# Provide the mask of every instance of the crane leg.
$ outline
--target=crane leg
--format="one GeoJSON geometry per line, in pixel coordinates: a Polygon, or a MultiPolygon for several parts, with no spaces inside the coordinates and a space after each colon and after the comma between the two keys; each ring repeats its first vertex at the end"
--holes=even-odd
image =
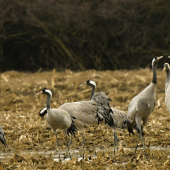
{"type": "Polygon", "coordinates": [[[140,135],[139,133],[139,138],[138,138],[136,147],[135,148],[135,155],[136,153],[140,139],[140,135]]]}
{"type": "Polygon", "coordinates": [[[138,147],[138,145],[140,140],[141,140],[145,154],[147,160],[147,158],[146,149],[144,144],[144,140],[142,136],[142,129],[143,129],[141,125],[140,127],[142,128],[139,128],[139,136],[136,147],[135,148],[135,155],[138,147]]]}
{"type": "Polygon", "coordinates": [[[56,140],[58,148],[59,158],[60,160],[60,157],[59,146],[59,142],[57,137],[57,133],[54,129],[55,137],[56,135],[56,140]]]}
{"type": "Polygon", "coordinates": [[[116,133],[115,131],[115,136],[116,140],[117,152],[119,148],[118,147],[118,142],[119,140],[116,133]]]}
{"type": "Polygon", "coordinates": [[[72,136],[71,134],[70,140],[68,144],[70,146],[72,143],[72,136]]]}
{"type": "Polygon", "coordinates": [[[85,141],[84,134],[85,133],[81,132],[82,140],[82,156],[84,160],[84,149],[85,141]]]}
{"type": "Polygon", "coordinates": [[[140,131],[140,137],[143,147],[145,154],[147,160],[147,158],[146,149],[144,144],[144,140],[142,136],[142,131],[140,131]]]}
{"type": "Polygon", "coordinates": [[[69,148],[70,144],[68,143],[67,134],[66,132],[66,141],[67,149],[69,150],[67,150],[69,154],[70,158],[71,159],[72,159],[69,148]]]}
{"type": "Polygon", "coordinates": [[[118,139],[115,129],[114,132],[114,156],[116,152],[116,146],[117,148],[117,152],[118,150],[118,139]]]}

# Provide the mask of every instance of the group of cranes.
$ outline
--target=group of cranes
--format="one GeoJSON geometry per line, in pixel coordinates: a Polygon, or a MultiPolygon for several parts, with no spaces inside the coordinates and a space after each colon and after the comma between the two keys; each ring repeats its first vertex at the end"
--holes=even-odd
{"type": "MultiPolygon", "coordinates": [[[[110,107],[110,102],[111,100],[106,93],[102,92],[98,92],[94,93],[96,88],[96,84],[93,80],[89,80],[84,83],[79,85],[80,86],[85,84],[91,86],[92,88],[89,101],[82,101],[67,103],[65,103],[58,108],[50,108],[50,100],[52,96],[51,90],[47,88],[43,88],[40,92],[34,95],[44,94],[47,95],[47,99],[46,106],[39,111],[39,115],[43,118],[46,114],[46,120],[49,125],[53,130],[55,135],[58,148],[59,157],[60,159],[59,145],[59,141],[57,135],[57,129],[65,130],[64,131],[66,135],[66,140],[67,150],[71,159],[69,147],[71,143],[73,134],[75,137],[75,134],[78,130],[82,136],[83,157],[84,159],[84,147],[85,143],[84,132],[84,128],[89,126],[98,125],[102,121],[112,129],[114,133],[114,154],[117,146],[118,150],[118,139],[116,133],[117,128],[123,129],[127,129],[129,132],[129,134],[133,134],[133,129],[136,129],[139,135],[139,136],[135,150],[135,154],[140,140],[142,144],[146,158],[147,156],[144,142],[143,133],[143,129],[147,122],[149,117],[153,111],[155,107],[156,101],[156,95],[157,73],[157,67],[159,60],[164,57],[162,56],[158,57],[154,57],[152,61],[152,67],[153,75],[151,83],[141,92],[132,99],[129,104],[127,114],[123,111],[110,107]],[[71,134],[71,139],[69,143],[68,140],[67,135],[71,134]]],[[[170,113],[170,65],[165,62],[163,71],[166,71],[165,94],[165,103],[170,113]]],[[[4,146],[7,146],[3,131],[0,125],[0,140],[4,146]]]]}
{"type": "MultiPolygon", "coordinates": [[[[82,141],[83,149],[84,150],[84,127],[99,124],[100,121],[103,121],[113,129],[114,133],[114,154],[115,152],[115,148],[118,144],[118,139],[116,133],[116,129],[119,128],[124,129],[128,129],[129,133],[133,134],[133,129],[136,129],[139,134],[139,138],[135,150],[135,154],[139,143],[140,139],[141,140],[145,154],[147,159],[147,156],[144,143],[143,134],[143,127],[145,126],[150,115],[153,111],[155,106],[156,100],[156,95],[157,73],[157,66],[159,61],[163,56],[158,57],[154,57],[152,61],[152,65],[153,75],[152,82],[140,93],[133,98],[129,104],[128,109],[128,114],[120,110],[110,107],[110,103],[111,99],[103,92],[99,92],[95,93],[96,84],[93,80],[89,80],[84,83],[79,85],[80,86],[85,84],[91,86],[92,88],[90,97],[90,101],[81,101],[77,102],[65,103],[57,109],[51,109],[49,103],[52,93],[49,89],[45,88],[41,90],[38,94],[42,93],[47,95],[47,107],[44,108],[39,112],[42,117],[47,113],[46,119],[48,123],[54,131],[57,140],[56,129],[64,129],[66,133],[69,133],[69,129],[71,128],[71,135],[77,130],[81,132],[82,137],[82,141]]],[[[169,69],[170,69],[169,64],[165,63],[164,67],[167,73],[166,87],[165,89],[167,93],[165,100],[167,104],[168,109],[170,109],[170,105],[168,108],[168,100],[170,97],[168,97],[168,87],[170,82],[170,78],[169,69]]],[[[69,151],[69,145],[67,141],[67,146],[69,151]]],[[[83,159],[84,157],[84,151],[83,152],[83,159]]],[[[57,146],[59,147],[59,142],[57,146]]]]}
{"type": "MultiPolygon", "coordinates": [[[[107,125],[113,129],[114,133],[114,154],[115,152],[115,148],[118,144],[118,139],[116,133],[116,128],[127,129],[130,133],[134,134],[132,129],[136,129],[139,134],[139,136],[135,150],[135,154],[140,140],[142,143],[146,158],[147,156],[144,143],[143,134],[143,129],[147,122],[150,115],[153,111],[155,107],[156,101],[156,95],[157,73],[157,66],[159,61],[163,56],[158,57],[154,57],[152,61],[152,65],[153,75],[152,82],[141,92],[132,99],[129,104],[128,109],[128,114],[123,111],[110,107],[110,103],[111,99],[104,92],[100,92],[94,93],[96,87],[96,83],[92,80],[89,80],[79,86],[86,84],[92,87],[92,89],[89,101],[81,101],[77,102],[65,103],[58,108],[50,108],[50,100],[52,96],[51,90],[47,88],[43,88],[40,92],[34,95],[43,94],[47,95],[47,100],[46,107],[42,108],[38,114],[42,117],[46,116],[46,120],[49,125],[53,130],[55,134],[58,148],[59,156],[60,158],[59,145],[56,129],[63,129],[66,135],[66,141],[69,154],[71,159],[71,155],[69,150],[69,146],[72,141],[68,142],[67,135],[71,134],[75,136],[75,132],[79,130],[82,136],[83,156],[84,159],[84,128],[90,126],[94,125],[98,125],[100,121],[104,121],[107,125]]],[[[165,85],[165,102],[168,110],[170,111],[170,67],[168,63],[164,63],[164,70],[167,74],[165,85]]],[[[7,145],[1,125],[0,127],[0,140],[4,146],[8,146],[7,145]]]]}
{"type": "MultiPolygon", "coordinates": [[[[57,139],[57,134],[56,129],[64,129],[67,135],[68,133],[74,134],[77,130],[81,132],[82,137],[82,141],[83,149],[84,150],[84,137],[83,133],[86,126],[97,125],[101,121],[103,121],[113,129],[114,133],[114,154],[115,152],[115,148],[118,144],[118,139],[116,133],[116,128],[124,129],[128,129],[129,133],[133,134],[133,129],[136,129],[139,134],[139,138],[135,150],[135,154],[140,140],[142,143],[146,158],[147,158],[146,150],[145,148],[143,136],[143,128],[146,124],[150,115],[153,111],[156,103],[156,95],[157,73],[157,66],[159,61],[163,56],[158,57],[154,57],[152,61],[152,65],[153,75],[152,82],[140,93],[133,98],[130,102],[128,108],[128,114],[123,111],[110,107],[110,103],[111,99],[103,92],[99,92],[95,93],[96,84],[93,80],[89,80],[84,83],[79,85],[80,86],[85,84],[91,86],[92,88],[90,97],[90,101],[81,101],[77,102],[65,103],[57,109],[50,109],[50,98],[52,97],[52,93],[49,89],[45,88],[35,95],[42,93],[47,95],[47,106],[39,111],[39,115],[44,116],[47,112],[46,121],[51,127],[53,129],[57,139]]],[[[168,63],[164,63],[164,69],[167,73],[167,78],[165,88],[166,95],[165,100],[168,109],[170,112],[170,107],[169,103],[170,97],[167,90],[170,90],[170,67],[168,63]]],[[[69,152],[69,145],[67,140],[67,146],[69,152]]],[[[58,139],[57,144],[59,148],[59,145],[58,139]]],[[[84,157],[84,151],[83,152],[83,159],[84,157]]]]}

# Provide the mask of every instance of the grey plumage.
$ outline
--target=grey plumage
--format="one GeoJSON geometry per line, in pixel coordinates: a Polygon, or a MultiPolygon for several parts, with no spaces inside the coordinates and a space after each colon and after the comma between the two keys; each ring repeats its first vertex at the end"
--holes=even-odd
{"type": "Polygon", "coordinates": [[[127,129],[127,114],[125,112],[111,107],[111,108],[113,112],[112,114],[111,112],[111,115],[114,121],[115,128],[126,129],[127,129]]]}
{"type": "Polygon", "coordinates": [[[102,103],[103,107],[109,110],[111,108],[110,113],[109,111],[110,115],[108,116],[111,116],[114,122],[114,125],[111,127],[118,128],[127,128],[127,114],[124,112],[123,111],[110,107],[110,103],[111,99],[107,96],[108,94],[107,92],[107,94],[103,92],[98,92],[94,93],[96,86],[96,85],[95,81],[91,80],[88,80],[84,83],[80,85],[86,84],[92,87],[91,96],[90,94],[90,99],[100,103],[102,103]]]}
{"type": "MultiPolygon", "coordinates": [[[[118,128],[123,129],[127,129],[127,114],[124,112],[120,110],[113,108],[112,107],[109,115],[113,120],[114,124],[114,126],[110,126],[113,128],[114,134],[114,154],[115,152],[115,147],[118,146],[118,139],[116,133],[116,129],[118,128]]],[[[110,108],[110,104],[109,104],[111,100],[112,99],[108,98],[107,94],[106,94],[102,92],[93,93],[95,92],[96,85],[95,81],[91,80],[88,80],[84,83],[80,85],[82,85],[86,84],[92,87],[91,96],[90,94],[90,99],[98,102],[102,103],[103,106],[108,109],[110,108]]]]}
{"type": "MultiPolygon", "coordinates": [[[[82,128],[87,127],[93,125],[98,124],[98,119],[103,116],[105,117],[104,115],[106,111],[104,107],[98,103],[94,101],[79,101],[81,102],[76,102],[66,103],[60,106],[59,108],[67,111],[70,115],[75,117],[75,126],[79,128],[77,129],[84,129],[82,128]]],[[[111,125],[111,121],[110,121],[107,123],[111,125]]],[[[108,121],[106,118],[106,122],[108,121]]]]}
{"type": "Polygon", "coordinates": [[[73,135],[76,130],[77,129],[75,129],[71,131],[71,129],[69,129],[73,126],[71,126],[73,123],[73,121],[70,115],[67,111],[60,109],[48,109],[47,111],[46,120],[47,122],[51,127],[54,131],[58,129],[62,129],[60,130],[64,129],[66,133],[68,133],[68,129],[73,135]]]}
{"type": "Polygon", "coordinates": [[[112,111],[111,116],[113,118],[114,122],[114,126],[113,130],[114,136],[114,155],[116,151],[116,146],[118,151],[118,138],[116,132],[117,129],[127,129],[127,114],[125,112],[111,107],[112,111]]]}
{"type": "Polygon", "coordinates": [[[103,106],[97,110],[100,110],[98,111],[104,114],[101,116],[100,114],[98,115],[99,117],[98,121],[103,121],[103,117],[104,117],[105,121],[105,123],[106,123],[110,126],[112,126],[110,127],[114,126],[114,122],[111,116],[110,115],[110,114],[112,111],[110,107],[109,101],[110,103],[111,99],[103,92],[100,92],[94,93],[96,87],[96,83],[92,80],[87,80],[87,81],[79,85],[80,86],[84,85],[85,84],[86,84],[92,87],[91,95],[90,96],[90,101],[94,101],[101,104],[103,106]],[[103,108],[105,111],[106,109],[106,113],[103,113],[103,108]],[[112,122],[110,123],[109,124],[109,119],[112,122]],[[106,118],[103,116],[108,115],[106,117],[106,118]]]}
{"type": "MultiPolygon", "coordinates": [[[[116,109],[112,107],[111,108],[110,115],[113,120],[114,124],[114,126],[110,126],[115,129],[118,128],[122,129],[126,129],[128,128],[127,125],[127,114],[123,111],[116,109]]],[[[103,96],[107,96],[105,93],[101,92],[97,92],[96,94],[95,92],[92,98],[93,99],[96,101],[101,102],[105,108],[110,108],[109,102],[110,100],[110,98],[106,97],[105,98],[104,100],[103,96]]]]}
{"type": "Polygon", "coordinates": [[[93,97],[92,95],[92,100],[94,100],[102,103],[104,107],[109,109],[110,107],[111,109],[110,114],[111,118],[112,117],[114,124],[115,125],[110,127],[116,128],[127,129],[127,114],[123,111],[116,109],[112,107],[111,108],[109,102],[111,101],[110,97],[109,99],[106,94],[102,92],[96,92],[98,93],[94,93],[93,97]]]}
{"type": "MultiPolygon", "coordinates": [[[[75,117],[76,118],[74,122],[75,122],[75,126],[77,127],[80,132],[82,136],[83,154],[83,159],[84,157],[84,141],[85,143],[84,136],[84,128],[87,127],[94,125],[97,125],[99,122],[100,121],[104,119],[106,124],[107,124],[110,126],[114,126],[114,122],[112,118],[110,116],[110,110],[111,112],[110,106],[105,107],[101,101],[97,101],[94,99],[93,99],[89,101],[82,101],[76,102],[66,103],[60,106],[59,108],[67,111],[70,115],[75,117]]],[[[108,97],[104,95],[102,99],[104,99],[108,100],[108,97]]]]}
{"type": "MultiPolygon", "coordinates": [[[[69,135],[70,134],[75,136],[75,131],[77,131],[77,129],[74,124],[74,119],[76,119],[76,118],[70,115],[72,120],[71,126],[67,129],[67,134],[69,135]]],[[[47,107],[42,108],[39,112],[39,114],[42,118],[43,117],[47,114],[47,107]]],[[[63,111],[59,112],[62,113],[62,112],[63,111]]],[[[62,129],[61,127],[60,129],[62,129]]]]}
{"type": "Polygon", "coordinates": [[[142,142],[146,157],[147,157],[145,149],[144,141],[142,135],[142,130],[144,126],[145,126],[150,115],[152,113],[155,106],[156,100],[156,92],[157,74],[156,70],[157,68],[158,62],[162,57],[162,56],[160,57],[154,57],[152,61],[153,77],[152,82],[140,93],[132,99],[128,107],[128,128],[131,129],[137,126],[137,127],[139,134],[139,139],[135,150],[135,154],[138,146],[139,140],[142,142]],[[143,121],[143,125],[142,127],[142,122],[140,121],[143,121]]]}
{"type": "MultiPolygon", "coordinates": [[[[70,116],[75,118],[74,120],[74,124],[82,133],[83,142],[82,142],[84,147],[84,138],[83,131],[86,126],[88,127],[88,126],[97,124],[100,117],[103,117],[105,120],[110,126],[113,125],[112,118],[111,121],[107,115],[110,110],[110,108],[108,109],[104,108],[99,102],[93,101],[81,101],[79,102],[66,103],[62,105],[57,109],[55,109],[55,111],[56,113],[59,108],[61,113],[61,109],[62,110],[69,114],[70,116]]],[[[48,113],[46,117],[48,123],[53,129],[56,135],[57,135],[55,130],[57,127],[60,128],[58,124],[56,126],[56,122],[52,122],[55,117],[54,113],[54,109],[50,109],[49,103],[51,91],[49,94],[47,93],[48,96],[47,101],[47,113],[48,113]],[[49,115],[50,113],[50,117],[49,115]]],[[[46,94],[44,93],[50,90],[47,89],[44,89],[43,88],[42,93],[46,94]]],[[[42,115],[43,115],[45,111],[44,109],[40,111],[42,115]]],[[[60,118],[59,120],[61,121],[62,119],[60,118]]],[[[83,156],[84,158],[84,153],[83,156]]],[[[58,114],[59,116],[59,113],[58,114]]]]}
{"type": "MultiPolygon", "coordinates": [[[[74,117],[74,124],[78,129],[80,132],[82,136],[83,141],[82,139],[83,151],[84,149],[84,134],[83,134],[85,126],[86,127],[88,127],[92,125],[97,125],[100,120],[103,119],[104,119],[106,123],[110,126],[114,126],[114,124],[113,119],[109,116],[110,114],[110,107],[104,107],[103,104],[94,100],[90,100],[92,101],[81,101],[77,102],[65,103],[58,108],[66,111],[70,114],[73,119],[74,117]]],[[[46,111],[46,108],[42,108],[39,113],[40,115],[44,115],[46,111]]],[[[84,156],[84,150],[83,152],[83,158],[84,156]]],[[[70,142],[71,144],[71,141],[70,142]]]]}
{"type": "Polygon", "coordinates": [[[84,157],[84,141],[85,143],[84,136],[84,128],[87,127],[94,125],[97,125],[99,121],[101,118],[105,119],[105,121],[108,125],[113,126],[114,124],[113,120],[109,117],[110,108],[108,109],[104,108],[100,103],[93,100],[89,101],[83,101],[68,103],[66,103],[60,106],[59,108],[67,111],[70,115],[75,117],[76,118],[74,122],[75,122],[75,126],[77,127],[80,132],[82,136],[83,155],[83,159],[84,157]]]}
{"type": "MultiPolygon", "coordinates": [[[[59,150],[59,144],[57,136],[57,134],[56,130],[59,129],[63,129],[65,131],[66,135],[66,141],[67,139],[67,134],[69,134],[70,133],[75,135],[75,131],[77,130],[74,124],[73,118],[71,116],[66,110],[63,110],[59,108],[57,109],[51,109],[50,106],[50,98],[52,97],[52,93],[49,89],[45,88],[35,95],[42,94],[46,94],[47,96],[47,107],[42,109],[41,109],[39,113],[42,118],[46,113],[46,120],[49,125],[53,130],[56,136],[57,145],[59,150]]],[[[67,140],[67,144],[68,152],[69,150],[69,145],[67,140]]],[[[71,157],[71,156],[70,152],[68,153],[70,154],[70,159],[71,157]]],[[[60,158],[60,153],[59,156],[60,158]]]]}
{"type": "Polygon", "coordinates": [[[96,102],[102,103],[103,107],[107,108],[105,109],[110,109],[110,103],[111,99],[106,95],[109,95],[103,92],[98,92],[96,93],[91,93],[92,97],[91,100],[98,101],[96,102]]]}
{"type": "Polygon", "coordinates": [[[5,141],[4,133],[1,126],[0,127],[0,140],[5,147],[7,146],[6,139],[5,141]]]}
{"type": "MultiPolygon", "coordinates": [[[[108,108],[106,109],[110,109],[110,103],[111,99],[107,96],[108,94],[103,93],[105,92],[98,92],[94,93],[96,86],[96,85],[95,81],[91,80],[86,80],[88,81],[82,84],[86,84],[92,87],[91,96],[90,94],[90,99],[98,102],[102,103],[103,107],[108,108]]],[[[111,127],[115,128],[127,128],[127,115],[126,113],[122,111],[111,107],[110,115],[112,118],[114,122],[114,126],[111,127]]]]}

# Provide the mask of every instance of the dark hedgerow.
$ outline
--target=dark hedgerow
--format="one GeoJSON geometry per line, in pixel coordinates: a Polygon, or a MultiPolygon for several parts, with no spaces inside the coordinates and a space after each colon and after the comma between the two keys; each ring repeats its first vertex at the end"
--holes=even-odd
{"type": "Polygon", "coordinates": [[[130,69],[147,66],[151,59],[156,55],[169,55],[170,33],[169,25],[170,17],[170,1],[160,0],[142,0],[100,0],[88,0],[84,1],[80,0],[67,1],[63,0],[38,0],[34,1],[30,0],[0,0],[0,71],[11,70],[9,69],[37,71],[39,68],[48,69],[56,68],[57,70],[70,69],[74,70],[95,69],[100,70],[109,69],[113,70],[118,69],[130,69]]]}

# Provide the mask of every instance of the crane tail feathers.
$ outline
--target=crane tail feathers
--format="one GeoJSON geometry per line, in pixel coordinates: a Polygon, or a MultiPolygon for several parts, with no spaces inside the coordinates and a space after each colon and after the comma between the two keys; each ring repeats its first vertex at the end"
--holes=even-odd
{"type": "Polygon", "coordinates": [[[99,122],[104,120],[100,118],[99,114],[103,116],[105,123],[106,124],[107,124],[112,127],[115,127],[114,121],[110,114],[110,112],[112,112],[111,108],[110,110],[106,109],[103,107],[103,111],[101,111],[101,109],[98,109],[97,112],[98,123],[99,122]]]}
{"type": "Polygon", "coordinates": [[[73,122],[70,127],[67,131],[68,136],[69,134],[74,135],[75,138],[75,132],[78,130],[75,126],[73,122]]]}

